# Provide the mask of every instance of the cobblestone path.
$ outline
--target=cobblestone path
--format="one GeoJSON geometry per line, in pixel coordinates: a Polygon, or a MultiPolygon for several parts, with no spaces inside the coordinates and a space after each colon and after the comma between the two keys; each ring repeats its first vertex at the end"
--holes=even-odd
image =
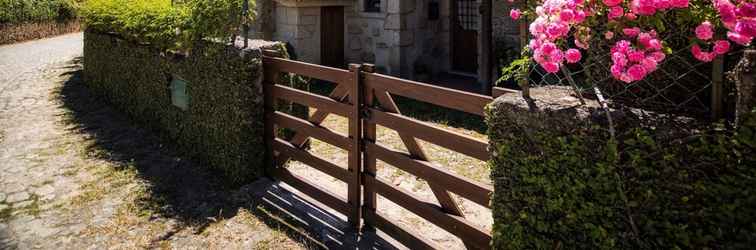
{"type": "Polygon", "coordinates": [[[47,39],[0,47],[0,249],[125,249],[158,248],[193,249],[294,249],[318,247],[281,227],[283,219],[278,219],[256,202],[259,198],[252,198],[260,184],[236,189],[226,187],[212,175],[204,172],[202,167],[176,157],[171,148],[162,144],[151,132],[142,130],[89,94],[81,84],[82,33],[76,33],[47,39]]]}

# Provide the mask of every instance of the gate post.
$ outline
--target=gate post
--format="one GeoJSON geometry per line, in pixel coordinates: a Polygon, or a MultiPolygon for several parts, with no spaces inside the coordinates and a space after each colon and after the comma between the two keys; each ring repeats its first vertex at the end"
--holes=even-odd
{"type": "Polygon", "coordinates": [[[349,118],[349,134],[352,144],[349,152],[348,169],[351,175],[351,179],[348,185],[348,201],[351,211],[348,217],[349,224],[359,233],[360,229],[362,216],[361,209],[362,202],[361,195],[361,175],[362,170],[361,166],[362,161],[361,157],[362,145],[362,125],[361,112],[363,103],[362,90],[361,66],[358,64],[349,64],[349,70],[351,74],[350,80],[351,82],[351,89],[349,93],[349,100],[352,105],[352,113],[349,118]]]}
{"type": "MultiPolygon", "coordinates": [[[[281,73],[276,67],[267,67],[263,64],[264,70],[263,68],[264,73],[262,85],[263,86],[264,104],[264,141],[266,150],[265,157],[265,166],[264,173],[268,176],[274,175],[272,171],[275,167],[275,158],[273,150],[273,141],[275,140],[276,134],[274,121],[275,103],[275,99],[272,92],[271,87],[279,82],[279,78],[281,77],[281,73]]],[[[272,57],[281,57],[281,52],[270,50],[263,50],[263,62],[265,57],[265,56],[272,57]]]]}
{"type": "MultiPolygon", "coordinates": [[[[363,211],[363,216],[365,219],[365,227],[374,227],[374,225],[369,224],[374,222],[370,219],[373,218],[376,211],[377,203],[377,196],[372,185],[365,184],[363,198],[364,202],[363,211]]],[[[372,177],[376,177],[376,166],[377,160],[375,156],[365,151],[363,153],[363,175],[368,175],[372,177]]],[[[366,118],[363,122],[363,140],[367,142],[374,143],[376,142],[376,123],[370,122],[369,119],[369,112],[366,118]]],[[[374,96],[373,89],[367,86],[363,91],[365,109],[373,106],[374,100],[374,96]]],[[[375,73],[375,67],[371,64],[363,64],[362,70],[366,73],[375,73]]]]}

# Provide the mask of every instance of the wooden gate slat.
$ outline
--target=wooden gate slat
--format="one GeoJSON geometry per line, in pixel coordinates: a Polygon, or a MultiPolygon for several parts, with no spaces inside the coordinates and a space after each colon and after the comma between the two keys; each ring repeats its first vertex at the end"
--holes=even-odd
{"type": "Polygon", "coordinates": [[[492,186],[485,185],[461,176],[457,175],[446,170],[435,166],[429,162],[410,158],[410,156],[404,153],[383,147],[374,143],[366,142],[366,152],[371,155],[377,158],[423,179],[430,183],[434,183],[445,187],[449,187],[448,191],[455,193],[480,205],[490,208],[490,194],[493,190],[492,186]]]}
{"type": "Polygon", "coordinates": [[[298,74],[304,76],[323,80],[335,83],[345,82],[350,76],[350,72],[345,70],[327,67],[319,65],[279,58],[265,56],[263,59],[265,66],[275,68],[282,72],[298,74]]]}
{"type": "MultiPolygon", "coordinates": [[[[454,200],[446,189],[434,183],[428,183],[431,189],[438,201],[448,214],[463,215],[456,201],[454,200]]],[[[415,138],[400,131],[397,131],[404,144],[412,156],[417,159],[423,160],[427,160],[428,158],[415,138]]],[[[384,91],[376,92],[376,97],[382,108],[394,113],[401,114],[397,106],[388,92],[384,91]]]]}
{"type": "Polygon", "coordinates": [[[339,133],[297,117],[284,113],[276,111],[274,117],[276,124],[282,127],[294,130],[296,133],[306,135],[317,139],[345,150],[350,150],[352,146],[352,142],[346,136],[339,133]]]}
{"type": "Polygon", "coordinates": [[[484,108],[487,104],[493,101],[492,97],[437,86],[388,76],[371,73],[365,73],[365,79],[366,87],[384,91],[444,107],[482,116],[485,116],[484,108]]]}
{"type": "Polygon", "coordinates": [[[351,209],[347,202],[344,198],[318,187],[318,185],[311,182],[290,172],[287,168],[278,168],[273,171],[274,176],[285,183],[289,184],[293,187],[325,205],[334,209],[340,213],[347,215],[351,214],[351,209]]]}
{"type": "Polygon", "coordinates": [[[308,165],[342,181],[348,183],[351,181],[347,170],[332,163],[324,159],[298,148],[286,141],[277,137],[273,145],[274,149],[280,153],[280,156],[284,156],[299,161],[308,165]]]}
{"type": "Polygon", "coordinates": [[[273,85],[272,87],[273,95],[277,98],[282,99],[318,109],[330,113],[335,113],[349,118],[352,114],[351,106],[338,102],[326,97],[321,96],[304,91],[281,85],[273,85]]]}
{"type": "Polygon", "coordinates": [[[384,112],[374,109],[370,109],[371,113],[370,120],[380,125],[393,129],[402,133],[411,134],[416,138],[427,141],[454,151],[459,152],[483,161],[487,161],[490,157],[487,149],[488,145],[487,141],[482,140],[431,125],[405,116],[384,112]]]}
{"type": "Polygon", "coordinates": [[[365,221],[371,225],[372,225],[401,242],[411,249],[442,249],[439,245],[421,236],[423,234],[412,229],[392,223],[387,217],[379,212],[367,209],[363,210],[365,221]]]}
{"type": "Polygon", "coordinates": [[[393,187],[385,182],[371,176],[365,176],[365,183],[373,186],[378,194],[385,197],[393,202],[444,229],[460,237],[462,241],[468,243],[477,248],[487,248],[491,240],[490,232],[472,224],[460,216],[445,213],[443,209],[437,205],[424,201],[410,193],[404,191],[393,187]]]}

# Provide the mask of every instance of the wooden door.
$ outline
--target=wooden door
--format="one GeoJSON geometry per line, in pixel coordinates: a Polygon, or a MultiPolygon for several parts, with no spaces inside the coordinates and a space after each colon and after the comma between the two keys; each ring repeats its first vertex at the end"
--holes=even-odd
{"type": "Polygon", "coordinates": [[[345,31],[344,18],[344,6],[325,6],[321,8],[321,64],[326,66],[342,68],[346,67],[345,62],[344,48],[345,40],[344,35],[345,31]]]}
{"type": "Polygon", "coordinates": [[[478,65],[478,30],[480,18],[478,12],[478,3],[474,0],[454,0],[452,20],[452,66],[453,70],[469,73],[477,73],[478,65]]]}

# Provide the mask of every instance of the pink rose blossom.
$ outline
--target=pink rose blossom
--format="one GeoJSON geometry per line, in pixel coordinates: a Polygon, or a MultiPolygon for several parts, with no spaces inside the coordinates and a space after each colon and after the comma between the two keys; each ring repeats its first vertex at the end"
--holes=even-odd
{"type": "Polygon", "coordinates": [[[671,0],[670,3],[672,7],[677,8],[687,8],[689,4],[689,0],[671,0]]]}
{"type": "Polygon", "coordinates": [[[621,1],[623,0],[603,0],[603,3],[608,6],[611,7],[618,5],[623,2],[621,1]]]}
{"type": "Polygon", "coordinates": [[[559,70],[560,66],[559,64],[551,62],[547,62],[543,64],[540,65],[548,72],[551,73],[555,73],[559,70]]]}
{"type": "Polygon", "coordinates": [[[574,20],[575,15],[573,11],[569,9],[567,9],[560,12],[560,20],[564,22],[570,22],[574,20]]]}
{"type": "Polygon", "coordinates": [[[641,65],[637,64],[628,68],[627,72],[634,81],[642,80],[646,75],[647,73],[646,69],[641,65]]]}
{"type": "Polygon", "coordinates": [[[652,58],[644,58],[641,62],[641,64],[647,72],[652,72],[656,70],[658,65],[657,61],[652,58]]]}
{"type": "Polygon", "coordinates": [[[566,58],[566,61],[569,63],[575,63],[580,61],[582,56],[579,50],[575,49],[568,49],[565,54],[566,58]]]}
{"type": "Polygon", "coordinates": [[[706,52],[702,51],[699,45],[697,44],[696,44],[691,47],[691,52],[695,58],[701,61],[705,62],[709,62],[713,60],[715,56],[715,54],[711,52],[706,52]]]}
{"type": "Polygon", "coordinates": [[[709,21],[705,21],[699,25],[695,28],[695,32],[696,36],[698,39],[706,41],[706,40],[710,40],[713,36],[714,31],[713,31],[711,23],[709,21]]]}
{"type": "Polygon", "coordinates": [[[608,17],[611,21],[611,19],[616,19],[622,17],[624,14],[624,9],[620,6],[613,6],[615,7],[611,7],[609,13],[608,12],[608,17]]]}
{"type": "Polygon", "coordinates": [[[510,12],[510,17],[514,20],[518,20],[520,18],[521,14],[522,13],[518,10],[520,9],[512,9],[510,12]]]}
{"type": "Polygon", "coordinates": [[[606,31],[604,35],[605,39],[610,40],[614,37],[614,33],[611,31],[606,31]]]}
{"type": "Polygon", "coordinates": [[[726,54],[730,49],[730,45],[729,41],[725,40],[719,40],[714,43],[713,50],[716,54],[721,55],[726,54]]]}
{"type": "Polygon", "coordinates": [[[658,63],[662,62],[666,57],[666,55],[662,52],[654,52],[650,54],[651,58],[652,58],[658,63]]]}
{"type": "Polygon", "coordinates": [[[745,36],[753,37],[756,36],[756,19],[745,19],[744,17],[744,19],[737,22],[735,26],[735,32],[736,32],[745,36]]]}
{"type": "Polygon", "coordinates": [[[640,32],[640,28],[636,27],[634,28],[626,28],[622,30],[625,35],[629,37],[633,37],[637,36],[640,32]]]}
{"type": "Polygon", "coordinates": [[[727,35],[728,39],[741,45],[745,46],[749,45],[753,37],[744,36],[744,35],[734,32],[728,32],[727,35]]]}

